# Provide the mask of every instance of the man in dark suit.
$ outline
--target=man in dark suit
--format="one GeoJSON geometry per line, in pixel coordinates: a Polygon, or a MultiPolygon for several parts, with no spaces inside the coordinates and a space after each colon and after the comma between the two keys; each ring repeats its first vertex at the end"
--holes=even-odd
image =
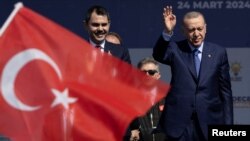
{"type": "Polygon", "coordinates": [[[208,140],[208,125],[219,124],[233,124],[233,106],[231,84],[230,80],[228,59],[226,50],[218,45],[204,41],[207,30],[204,16],[199,12],[193,11],[185,14],[182,23],[182,29],[186,40],[174,42],[171,39],[176,22],[176,16],[173,14],[171,6],[166,6],[163,12],[164,26],[165,28],[161,36],[157,42],[153,50],[153,57],[160,62],[170,66],[172,74],[171,85],[171,89],[165,100],[164,110],[160,120],[159,128],[163,130],[167,137],[167,141],[204,141],[208,140]]]}
{"type": "MultiPolygon", "coordinates": [[[[89,34],[89,42],[93,47],[97,47],[101,49],[101,51],[103,51],[112,55],[113,56],[118,58],[127,63],[131,64],[131,62],[129,52],[127,48],[122,46],[120,45],[122,44],[116,44],[109,42],[105,39],[108,33],[109,33],[110,23],[111,22],[110,17],[108,12],[105,8],[101,6],[96,5],[91,7],[90,7],[87,12],[84,22],[85,27],[89,34]]],[[[125,136],[124,135],[124,140],[130,140],[137,141],[140,139],[139,132],[139,123],[138,119],[135,119],[131,124],[125,136]]]]}
{"type": "Polygon", "coordinates": [[[102,51],[109,53],[114,56],[130,64],[131,64],[131,62],[129,52],[127,48],[120,45],[109,42],[106,41],[105,38],[109,31],[111,20],[108,12],[105,8],[101,6],[96,5],[89,8],[86,14],[84,22],[84,25],[89,34],[89,43],[95,47],[99,47],[101,50],[102,51]]]}

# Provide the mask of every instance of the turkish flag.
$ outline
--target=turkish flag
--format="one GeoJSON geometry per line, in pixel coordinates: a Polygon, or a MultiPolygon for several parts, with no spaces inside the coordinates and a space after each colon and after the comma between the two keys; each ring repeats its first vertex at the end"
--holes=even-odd
{"type": "Polygon", "coordinates": [[[15,9],[2,28],[0,34],[0,110],[1,114],[0,119],[0,134],[9,138],[13,141],[114,141],[121,140],[130,122],[136,117],[142,115],[150,108],[152,99],[157,102],[164,97],[169,89],[168,85],[164,83],[150,78],[128,64],[112,56],[90,46],[86,41],[55,23],[25,7],[18,3],[15,9]]]}

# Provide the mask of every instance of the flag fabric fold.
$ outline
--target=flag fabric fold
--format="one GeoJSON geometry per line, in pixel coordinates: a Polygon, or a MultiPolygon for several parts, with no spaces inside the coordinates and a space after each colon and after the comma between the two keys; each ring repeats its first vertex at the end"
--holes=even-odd
{"type": "Polygon", "coordinates": [[[128,64],[117,59],[90,46],[85,40],[81,38],[57,24],[24,6],[19,8],[1,34],[0,41],[0,109],[1,113],[0,120],[0,135],[4,135],[14,141],[78,141],[82,140],[95,141],[114,141],[121,140],[130,122],[136,117],[144,114],[150,108],[152,97],[155,103],[164,97],[169,89],[169,87],[166,83],[156,80],[150,78],[128,64]]]}

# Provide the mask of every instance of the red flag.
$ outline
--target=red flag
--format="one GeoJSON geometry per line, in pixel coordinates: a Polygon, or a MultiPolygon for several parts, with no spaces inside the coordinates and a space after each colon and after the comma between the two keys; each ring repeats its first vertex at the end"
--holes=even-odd
{"type": "Polygon", "coordinates": [[[92,47],[85,41],[76,35],[25,7],[19,3],[10,17],[0,31],[0,105],[1,116],[0,117],[0,134],[8,137],[14,141],[111,141],[121,140],[129,123],[137,116],[142,115],[150,108],[152,99],[156,102],[165,96],[169,88],[168,85],[156,80],[151,79],[128,64],[117,59],[92,47]]]}

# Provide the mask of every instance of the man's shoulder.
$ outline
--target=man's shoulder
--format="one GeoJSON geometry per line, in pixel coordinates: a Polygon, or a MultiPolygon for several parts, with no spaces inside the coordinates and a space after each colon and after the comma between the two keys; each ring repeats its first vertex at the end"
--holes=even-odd
{"type": "Polygon", "coordinates": [[[176,44],[181,45],[187,45],[188,43],[187,39],[183,40],[180,40],[175,42],[176,44]]]}
{"type": "Polygon", "coordinates": [[[126,50],[126,49],[128,49],[123,46],[119,44],[109,43],[111,42],[106,42],[105,48],[106,46],[109,50],[120,51],[122,52],[126,50]]]}
{"type": "Polygon", "coordinates": [[[106,45],[105,46],[113,48],[120,48],[123,47],[119,44],[116,44],[106,41],[106,45]]]}
{"type": "Polygon", "coordinates": [[[219,47],[221,48],[222,46],[213,42],[205,41],[204,40],[204,45],[214,46],[219,47]]]}
{"type": "Polygon", "coordinates": [[[204,44],[204,46],[213,48],[215,50],[225,50],[225,47],[222,46],[218,44],[211,42],[205,41],[204,44]]]}

